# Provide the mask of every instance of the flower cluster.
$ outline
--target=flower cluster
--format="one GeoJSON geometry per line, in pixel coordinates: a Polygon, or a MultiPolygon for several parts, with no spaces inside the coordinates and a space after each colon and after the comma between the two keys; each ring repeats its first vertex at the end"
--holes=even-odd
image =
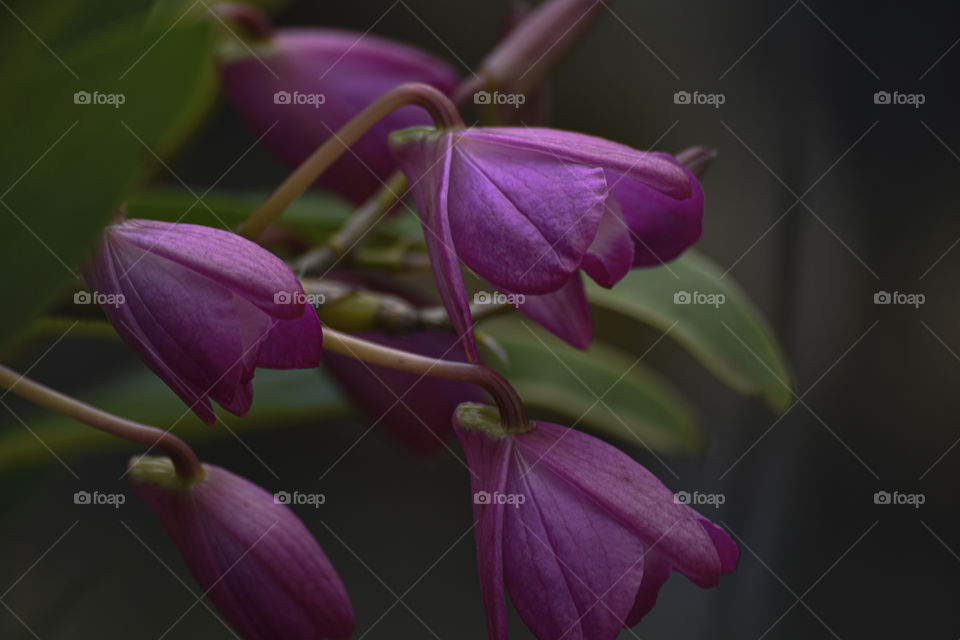
{"type": "MultiPolygon", "coordinates": [[[[646,615],[672,571],[710,588],[737,563],[738,549],[726,532],[682,503],[651,473],[611,445],[571,428],[528,419],[522,401],[507,381],[481,364],[465,270],[484,280],[525,315],[577,348],[587,348],[593,331],[583,275],[610,289],[635,268],[661,265],[684,252],[700,237],[705,198],[697,176],[713,156],[703,149],[681,156],[645,151],[589,135],[535,126],[463,126],[456,102],[484,87],[533,91],[601,10],[601,0],[550,0],[512,26],[472,79],[462,82],[444,61],[406,45],[363,34],[327,29],[274,29],[248,6],[220,5],[218,15],[243,27],[251,47],[226,50],[218,61],[222,85],[231,103],[282,161],[297,169],[271,199],[248,219],[263,222],[231,231],[181,223],[119,217],[105,229],[84,270],[89,286],[124,303],[103,306],[103,312],[129,347],[207,424],[217,421],[211,400],[240,417],[252,406],[255,369],[312,369],[320,364],[322,347],[335,353],[325,362],[359,405],[418,453],[429,453],[455,433],[472,471],[479,572],[490,637],[507,638],[505,588],[521,618],[539,639],[611,640],[646,615]],[[288,203],[314,184],[386,215],[403,194],[376,195],[379,185],[393,175],[407,178],[445,317],[442,322],[411,324],[410,336],[390,336],[372,326],[355,338],[321,326],[321,318],[293,265],[258,243],[259,232],[280,214],[270,203],[288,203]],[[500,408],[479,404],[488,400],[482,386],[500,408]]],[[[129,469],[133,484],[166,528],[205,593],[244,638],[346,638],[356,625],[347,592],[322,549],[290,509],[247,480],[183,454],[178,468],[167,458],[136,458],[129,469]]],[[[133,426],[115,432],[130,438],[133,426]]]]}

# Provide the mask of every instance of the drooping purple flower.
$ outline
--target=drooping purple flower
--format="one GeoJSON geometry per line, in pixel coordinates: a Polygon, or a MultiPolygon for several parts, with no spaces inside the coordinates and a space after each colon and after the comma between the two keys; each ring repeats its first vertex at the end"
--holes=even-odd
{"type": "Polygon", "coordinates": [[[581,269],[602,286],[611,287],[632,267],[659,264],[675,257],[699,238],[703,212],[703,192],[696,178],[669,154],[639,152],[623,145],[587,135],[548,129],[504,127],[441,131],[417,127],[391,134],[391,146],[403,170],[411,181],[442,299],[471,359],[476,358],[468,300],[460,269],[462,263],[503,292],[526,295],[520,310],[575,346],[585,348],[593,335],[589,311],[579,274],[581,269]]]}
{"type": "Polygon", "coordinates": [[[159,519],[179,549],[187,565],[204,592],[230,624],[247,640],[311,640],[348,638],[355,628],[355,619],[347,593],[338,575],[314,537],[287,506],[260,487],[219,467],[205,464],[206,478],[190,486],[178,479],[169,458],[134,458],[130,465],[130,477],[135,488],[159,519]]]}
{"type": "MultiPolygon", "coordinates": [[[[281,29],[264,41],[255,45],[253,54],[243,51],[225,56],[221,64],[221,79],[228,98],[258,136],[265,134],[264,142],[290,169],[298,166],[321,144],[374,100],[398,85],[409,82],[430,84],[448,95],[457,86],[458,76],[446,63],[414,47],[366,33],[314,28],[281,29]]],[[[396,167],[385,140],[391,131],[431,122],[425,111],[417,107],[404,107],[387,116],[346,152],[320,179],[320,184],[356,202],[361,202],[374,192],[396,167]]]]}
{"type": "MultiPolygon", "coordinates": [[[[461,402],[482,400],[484,395],[477,386],[455,381],[415,375],[375,365],[370,365],[343,355],[328,353],[324,359],[325,366],[355,400],[357,405],[374,423],[387,429],[398,440],[416,453],[426,455],[442,449],[452,430],[450,416],[461,402]]],[[[446,332],[428,331],[402,337],[393,337],[375,333],[357,334],[358,336],[376,343],[430,357],[454,360],[464,360],[463,350],[456,348],[456,337],[446,332]]]]}
{"type": "Polygon", "coordinates": [[[299,280],[282,260],[256,244],[231,232],[196,225],[134,219],[108,226],[84,272],[90,288],[122,304],[100,304],[119,335],[145,362],[206,424],[216,422],[210,398],[235,415],[245,415],[252,403],[251,381],[257,367],[283,369],[318,367],[321,354],[322,330],[315,310],[308,304],[299,280]]]}
{"type": "Polygon", "coordinates": [[[537,421],[528,432],[511,435],[503,432],[494,408],[469,404],[461,406],[455,415],[455,429],[473,473],[472,483],[480,580],[490,636],[494,640],[507,640],[507,625],[504,586],[523,620],[539,640],[614,640],[622,628],[634,626],[653,607],[659,590],[674,570],[704,588],[716,586],[721,575],[735,569],[739,551],[730,537],[720,528],[678,500],[653,474],[612,446],[574,429],[537,421]]]}

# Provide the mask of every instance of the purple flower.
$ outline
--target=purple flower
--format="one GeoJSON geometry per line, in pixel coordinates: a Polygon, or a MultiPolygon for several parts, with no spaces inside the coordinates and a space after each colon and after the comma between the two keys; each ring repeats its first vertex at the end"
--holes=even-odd
{"type": "Polygon", "coordinates": [[[614,640],[622,628],[634,626],[654,606],[658,590],[675,570],[703,588],[716,586],[721,575],[734,570],[738,557],[738,547],[722,529],[679,501],[653,474],[612,446],[576,430],[540,422],[527,432],[513,435],[503,433],[495,408],[465,403],[455,413],[455,428],[473,472],[475,529],[481,585],[491,639],[506,640],[507,627],[504,584],[520,617],[540,640],[614,640]]]}
{"type": "Polygon", "coordinates": [[[613,142],[581,134],[538,128],[484,128],[440,131],[421,127],[392,133],[390,144],[413,188],[442,299],[472,359],[476,358],[468,300],[460,269],[461,263],[492,283],[499,291],[527,296],[520,310],[575,346],[585,348],[593,335],[590,314],[579,273],[581,269],[602,286],[613,287],[631,267],[659,264],[677,256],[700,237],[704,195],[697,179],[669,154],[640,152],[613,142]]]}
{"type": "Polygon", "coordinates": [[[179,549],[190,570],[204,592],[232,626],[247,640],[318,640],[322,638],[348,638],[355,626],[354,614],[344,586],[318,543],[291,510],[260,487],[219,467],[205,464],[206,478],[188,486],[176,476],[168,458],[134,458],[130,465],[130,477],[135,488],[159,519],[179,549]]]}
{"type": "MultiPolygon", "coordinates": [[[[415,375],[361,362],[343,355],[328,353],[325,357],[324,364],[374,424],[384,427],[397,439],[416,453],[426,455],[442,450],[452,430],[450,417],[461,402],[484,399],[484,394],[476,386],[456,381],[415,375]]],[[[456,348],[456,338],[450,333],[429,331],[403,337],[390,337],[380,334],[357,334],[358,336],[383,345],[427,356],[452,360],[463,359],[463,351],[456,348]]]]}
{"type": "MultiPolygon", "coordinates": [[[[368,34],[331,29],[299,28],[278,30],[274,36],[255,47],[255,55],[231,55],[224,58],[221,67],[221,78],[228,97],[257,135],[265,134],[264,143],[288,166],[295,169],[322,143],[360,111],[390,89],[407,82],[418,82],[432,85],[445,93],[452,93],[458,82],[458,76],[447,64],[416,48],[368,34]]],[[[354,145],[324,175],[318,183],[356,202],[361,202],[374,192],[396,167],[385,140],[391,131],[431,122],[425,111],[417,107],[404,107],[387,116],[354,145]]]]}
{"type": "Polygon", "coordinates": [[[300,282],[284,262],[258,245],[231,232],[195,225],[133,219],[108,226],[85,272],[89,286],[108,301],[100,305],[121,337],[144,361],[205,423],[214,424],[215,416],[210,403],[211,398],[233,414],[245,415],[252,403],[251,381],[256,367],[282,369],[318,367],[322,341],[321,324],[312,306],[307,303],[300,282]]]}

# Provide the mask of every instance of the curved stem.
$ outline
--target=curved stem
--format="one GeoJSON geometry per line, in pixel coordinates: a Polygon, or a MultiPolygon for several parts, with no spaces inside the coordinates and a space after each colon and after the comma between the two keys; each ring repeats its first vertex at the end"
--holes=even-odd
{"type": "Polygon", "coordinates": [[[324,348],[360,361],[414,374],[464,382],[482,387],[492,395],[498,407],[505,430],[509,433],[518,433],[531,429],[522,401],[514,388],[499,374],[486,366],[431,358],[384,346],[324,327],[324,348]]]}
{"type": "Polygon", "coordinates": [[[464,128],[463,123],[454,105],[442,92],[426,84],[409,83],[395,87],[381,96],[330,137],[281,184],[274,192],[238,229],[238,233],[250,239],[255,239],[272,223],[278,218],[289,205],[301,195],[351,146],[387,115],[398,108],[409,105],[417,105],[427,109],[438,128],[464,128]]]}
{"type": "Polygon", "coordinates": [[[187,444],[175,435],[161,429],[127,420],[93,407],[27,378],[0,364],[0,387],[49,409],[112,435],[140,444],[159,447],[170,457],[180,478],[190,481],[196,481],[204,478],[205,472],[199,460],[187,444]]]}
{"type": "Polygon", "coordinates": [[[353,213],[343,226],[321,246],[304,254],[294,263],[294,269],[302,277],[315,277],[324,275],[343,256],[350,252],[366,234],[372,230],[395,204],[403,198],[409,186],[406,178],[399,170],[389,178],[382,188],[353,213]]]}

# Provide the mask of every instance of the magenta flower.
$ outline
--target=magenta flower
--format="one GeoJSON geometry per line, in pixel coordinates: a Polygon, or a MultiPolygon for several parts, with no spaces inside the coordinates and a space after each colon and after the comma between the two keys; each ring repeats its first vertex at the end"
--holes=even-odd
{"type": "Polygon", "coordinates": [[[704,195],[697,179],[668,154],[641,152],[613,142],[581,134],[538,128],[485,128],[441,131],[421,127],[392,133],[390,144],[413,188],[442,299],[472,359],[477,358],[467,295],[460,269],[461,262],[502,292],[526,295],[520,310],[575,346],[585,348],[592,336],[592,322],[579,273],[581,269],[602,286],[611,287],[632,267],[659,264],[675,257],[700,237],[704,195]]]}
{"type": "Polygon", "coordinates": [[[503,433],[495,408],[467,403],[455,413],[455,430],[465,450],[473,475],[475,529],[481,585],[491,639],[507,640],[507,627],[504,584],[519,615],[539,640],[614,640],[622,628],[634,626],[654,605],[658,591],[674,570],[701,587],[715,587],[721,575],[734,570],[738,557],[738,547],[722,529],[679,501],[655,476],[619,450],[582,432],[548,423],[534,423],[530,431],[513,435],[503,433]]]}
{"type": "MultiPolygon", "coordinates": [[[[446,93],[452,93],[458,82],[458,76],[447,64],[416,48],[372,35],[332,29],[300,28],[282,29],[255,48],[256,55],[238,55],[225,58],[221,66],[221,78],[228,97],[257,135],[265,134],[264,143],[291,169],[302,163],[317,147],[378,97],[400,84],[414,82],[429,84],[446,93]]],[[[425,111],[417,107],[404,107],[389,115],[364,136],[329,169],[318,183],[356,202],[361,202],[374,192],[396,167],[385,140],[391,131],[431,122],[425,111]]]]}
{"type": "Polygon", "coordinates": [[[206,479],[187,487],[178,479],[169,458],[134,458],[130,465],[130,477],[135,488],[159,519],[179,549],[190,570],[204,592],[231,625],[247,640],[310,640],[347,638],[354,631],[355,621],[349,598],[339,577],[316,540],[291,510],[260,487],[219,467],[204,464],[206,479]]]}
{"type": "Polygon", "coordinates": [[[299,280],[282,260],[260,246],[233,233],[202,226],[133,219],[108,226],[91,261],[84,270],[90,288],[120,303],[100,305],[121,337],[145,362],[206,424],[216,422],[210,399],[237,415],[244,416],[252,404],[251,382],[256,367],[282,369],[318,367],[322,341],[321,324],[312,306],[308,304],[299,280]]]}

